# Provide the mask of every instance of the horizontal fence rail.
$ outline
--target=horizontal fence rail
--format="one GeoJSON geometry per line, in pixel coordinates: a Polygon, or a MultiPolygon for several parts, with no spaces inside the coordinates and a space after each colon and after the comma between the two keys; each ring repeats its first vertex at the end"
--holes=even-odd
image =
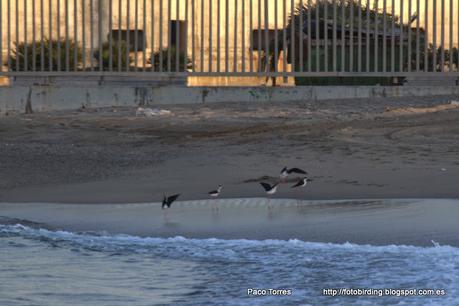
{"type": "Polygon", "coordinates": [[[457,0],[0,0],[0,48],[1,52],[0,63],[1,75],[90,75],[95,74],[132,75],[141,74],[184,76],[251,77],[270,79],[293,77],[365,76],[380,77],[435,75],[459,75],[459,5],[457,0]]]}

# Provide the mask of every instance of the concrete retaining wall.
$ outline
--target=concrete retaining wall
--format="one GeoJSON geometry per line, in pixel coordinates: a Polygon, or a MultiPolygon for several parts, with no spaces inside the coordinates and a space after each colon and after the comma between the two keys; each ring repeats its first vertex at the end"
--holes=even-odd
{"type": "Polygon", "coordinates": [[[343,87],[339,86],[295,87],[189,87],[178,85],[180,81],[175,82],[175,85],[169,85],[170,81],[164,82],[145,80],[139,80],[123,82],[116,80],[107,80],[95,82],[90,80],[56,80],[52,81],[48,80],[32,81],[17,80],[0,86],[0,116],[15,113],[23,113],[30,109],[36,112],[96,107],[174,104],[236,102],[308,101],[315,101],[335,99],[347,99],[393,97],[408,97],[440,95],[459,95],[459,86],[424,86],[416,87],[412,86],[394,87],[368,86],[343,87]]]}

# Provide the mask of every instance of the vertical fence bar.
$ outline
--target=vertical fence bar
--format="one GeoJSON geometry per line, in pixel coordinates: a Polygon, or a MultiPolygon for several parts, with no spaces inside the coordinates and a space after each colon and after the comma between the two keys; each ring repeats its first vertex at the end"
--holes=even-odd
{"type": "Polygon", "coordinates": [[[379,68],[378,52],[379,44],[378,45],[379,39],[379,1],[377,0],[375,0],[375,16],[374,35],[374,72],[378,72],[379,68]]]}
{"type": "MultiPolygon", "coordinates": [[[[91,71],[94,71],[94,5],[93,1],[95,0],[89,0],[90,2],[90,55],[89,53],[90,61],[90,67],[91,71]]],[[[65,1],[67,0],[63,0],[65,1]]]]}
{"type": "Polygon", "coordinates": [[[437,37],[436,39],[437,33],[437,14],[436,10],[437,8],[437,4],[436,0],[433,0],[433,20],[432,24],[433,30],[433,64],[432,62],[433,68],[433,72],[436,72],[437,70],[437,37]]]}
{"type": "MultiPolygon", "coordinates": [[[[216,69],[219,74],[221,71],[221,55],[220,51],[221,45],[221,0],[217,0],[217,48],[217,58],[216,69]]],[[[252,15],[252,10],[251,13],[252,15]]],[[[250,33],[252,32],[251,30],[250,33]]]]}
{"type": "Polygon", "coordinates": [[[11,12],[12,14],[11,5],[11,0],[7,0],[7,45],[7,70],[8,72],[12,70],[11,65],[11,12]]]}
{"type": "Polygon", "coordinates": [[[312,16],[311,17],[312,0],[308,0],[307,18],[308,20],[308,43],[307,50],[308,48],[307,54],[308,52],[308,72],[311,72],[312,70],[312,57],[311,53],[312,49],[312,45],[311,47],[312,41],[311,36],[312,32],[311,28],[312,24],[311,20],[312,16]]]}
{"type": "Polygon", "coordinates": [[[278,70],[278,0],[275,0],[274,5],[274,24],[275,22],[274,29],[275,32],[274,37],[274,70],[277,74],[278,70]]]}
{"type": "Polygon", "coordinates": [[[108,37],[109,43],[109,71],[112,72],[113,70],[113,24],[113,0],[108,0],[109,2],[109,6],[108,23],[108,27],[109,33],[108,37]]]}
{"type": "Polygon", "coordinates": [[[395,0],[392,0],[392,21],[392,26],[391,45],[391,72],[395,72],[395,0]]]}
{"type": "Polygon", "coordinates": [[[367,33],[366,34],[366,72],[370,72],[370,51],[371,47],[370,34],[370,11],[371,9],[370,4],[370,0],[367,0],[366,11],[366,22],[367,20],[366,29],[367,33]]]}
{"type": "Polygon", "coordinates": [[[290,45],[291,43],[291,71],[294,72],[295,72],[296,69],[295,64],[296,53],[295,50],[295,38],[296,40],[295,31],[295,4],[294,0],[292,0],[291,3],[291,25],[292,23],[291,32],[291,40],[290,45]]]}
{"type": "MultiPolygon", "coordinates": [[[[143,0],[143,14],[142,18],[143,23],[142,27],[143,31],[142,40],[142,66],[143,72],[147,71],[147,1],[143,0]]],[[[153,23],[153,18],[152,21],[153,23]]]]}
{"type": "Polygon", "coordinates": [[[138,0],[135,0],[134,3],[134,48],[134,71],[137,72],[138,66],[138,0]]]}
{"type": "Polygon", "coordinates": [[[283,69],[283,76],[285,76],[287,71],[287,48],[287,17],[286,0],[282,0],[282,17],[283,21],[282,22],[283,26],[282,33],[283,43],[282,41],[283,69]]]}
{"type": "Polygon", "coordinates": [[[383,0],[383,70],[382,70],[384,73],[387,72],[387,0],[383,0]]]}
{"type": "MultiPolygon", "coordinates": [[[[122,31],[122,0],[118,0],[118,26],[117,49],[118,55],[117,53],[118,59],[117,67],[119,72],[123,71],[122,70],[122,51],[121,47],[122,43],[122,35],[121,37],[122,31]]],[[[154,6],[152,2],[152,11],[154,6]]],[[[152,25],[153,23],[153,16],[152,18],[152,25]]],[[[153,44],[153,39],[152,42],[153,44]]]]}
{"type": "Polygon", "coordinates": [[[65,0],[65,70],[68,72],[70,69],[70,53],[69,46],[69,15],[68,0],[65,0]]]}
{"type": "MultiPolygon", "coordinates": [[[[171,8],[172,4],[171,3],[172,0],[168,0],[168,4],[167,24],[167,31],[168,35],[167,40],[168,38],[167,47],[167,72],[171,73],[171,50],[172,38],[171,19],[171,13],[172,15],[171,8]]],[[[201,19],[204,20],[204,18],[201,19]]],[[[203,14],[203,9],[202,12],[203,14]]]]}
{"type": "MultiPolygon", "coordinates": [[[[159,66],[159,72],[163,72],[163,46],[163,12],[164,14],[163,7],[163,0],[159,0],[159,66]]],[[[194,16],[194,12],[193,10],[193,14],[194,16]]]]}
{"type": "Polygon", "coordinates": [[[185,0],[185,35],[184,54],[184,71],[187,72],[188,72],[188,68],[189,64],[188,59],[188,33],[189,25],[188,27],[189,19],[188,17],[189,7],[188,1],[190,0],[185,0]]]}
{"type": "Polygon", "coordinates": [[[73,8],[74,12],[73,16],[74,22],[74,60],[73,67],[74,65],[74,71],[77,71],[78,67],[78,24],[78,20],[77,1],[79,0],[74,0],[74,6],[73,8]]]}
{"type": "Polygon", "coordinates": [[[269,75],[270,69],[270,62],[269,57],[270,59],[269,52],[269,24],[268,5],[268,0],[266,0],[263,2],[265,13],[265,17],[263,25],[264,26],[265,40],[265,62],[266,68],[265,66],[266,77],[270,76],[269,75]]]}
{"type": "Polygon", "coordinates": [[[420,0],[416,0],[417,19],[416,20],[416,72],[420,72],[420,19],[421,15],[420,4],[420,0]]]}
{"type": "Polygon", "coordinates": [[[392,73],[395,72],[395,0],[392,0],[391,7],[391,71],[392,73]]]}
{"type": "Polygon", "coordinates": [[[362,72],[362,0],[358,0],[358,30],[357,55],[357,70],[358,72],[362,72]]]}
{"type": "MultiPolygon", "coordinates": [[[[49,36],[49,59],[48,57],[49,65],[49,71],[53,71],[53,61],[52,63],[53,57],[52,58],[53,52],[52,53],[53,48],[53,35],[52,31],[53,27],[52,18],[52,5],[53,1],[51,0],[49,0],[49,4],[48,2],[49,8],[48,12],[49,24],[49,30],[48,28],[49,36]]],[[[35,12],[31,13],[34,14],[34,13],[35,12]]]]}
{"type": "MultiPolygon", "coordinates": [[[[250,43],[250,53],[249,57],[250,65],[250,72],[253,73],[254,71],[254,60],[253,53],[254,51],[253,46],[254,42],[253,33],[253,0],[250,0],[250,16],[249,23],[250,43]]],[[[220,42],[220,33],[218,36],[218,42],[220,42]]],[[[219,63],[220,53],[220,52],[218,54],[218,61],[219,63]]],[[[218,22],[219,27],[218,30],[220,27],[220,22],[218,22]]],[[[218,71],[219,72],[220,72],[219,68],[218,71]]],[[[220,48],[218,48],[219,50],[220,51],[220,48]]],[[[220,0],[219,0],[219,4],[220,2],[220,0]]]]}
{"type": "MultiPolygon", "coordinates": [[[[19,26],[19,0],[16,0],[15,5],[16,3],[15,10],[16,11],[15,18],[15,24],[16,34],[15,45],[16,49],[19,42],[19,35],[20,31],[19,26]]],[[[18,71],[20,70],[19,61],[20,60],[16,59],[16,71],[18,71]]]]}
{"type": "Polygon", "coordinates": [[[445,59],[445,0],[441,0],[441,26],[440,24],[441,30],[441,44],[440,51],[441,49],[440,57],[441,55],[440,71],[443,72],[444,72],[445,59]]]}
{"type": "Polygon", "coordinates": [[[324,24],[323,22],[324,28],[324,56],[324,71],[327,72],[328,72],[328,47],[329,43],[328,36],[328,1],[325,1],[324,4],[324,14],[323,19],[324,17],[324,24]]]}
{"type": "MultiPolygon", "coordinates": [[[[143,25],[142,46],[143,55],[142,66],[143,72],[146,72],[146,60],[147,54],[146,56],[147,42],[147,38],[146,40],[147,34],[147,17],[146,19],[147,5],[146,0],[144,0],[143,3],[143,25]]],[[[112,19],[111,13],[110,15],[110,19],[112,19]]],[[[112,32],[111,28],[110,31],[111,32],[112,32]]]]}
{"type": "Polygon", "coordinates": [[[315,35],[316,51],[316,72],[320,72],[321,69],[320,64],[320,48],[321,44],[320,35],[320,0],[316,0],[316,10],[315,23],[316,31],[315,35]]]}
{"type": "Polygon", "coordinates": [[[350,10],[350,27],[349,32],[350,30],[349,37],[349,45],[350,51],[349,49],[350,57],[349,71],[354,73],[354,1],[351,1],[349,6],[350,10]]]}
{"type": "Polygon", "coordinates": [[[151,32],[150,42],[151,46],[150,56],[151,66],[151,72],[155,71],[155,32],[155,23],[156,19],[154,14],[155,10],[154,9],[156,0],[151,0],[150,14],[151,22],[150,28],[151,32]]]}
{"type": "Polygon", "coordinates": [[[204,37],[204,20],[205,22],[204,13],[205,4],[204,0],[201,0],[201,7],[200,16],[201,20],[200,37],[200,72],[204,72],[204,55],[205,47],[204,42],[205,44],[204,37]]]}
{"type": "Polygon", "coordinates": [[[103,28],[102,29],[103,21],[103,10],[102,1],[104,0],[99,0],[98,3],[98,37],[99,61],[99,70],[102,71],[104,70],[103,63],[103,48],[102,44],[103,28]]]}
{"type": "MultiPolygon", "coordinates": [[[[130,1],[132,0],[126,0],[126,52],[125,56],[126,62],[126,71],[130,71],[130,55],[131,49],[130,30],[130,1]]],[[[161,9],[160,7],[161,14],[162,12],[162,0],[160,2],[161,9]]],[[[160,67],[162,67],[162,61],[160,61],[160,67]]],[[[162,14],[159,15],[162,16],[162,14]]]]}
{"type": "Polygon", "coordinates": [[[212,12],[212,1],[214,0],[209,0],[209,27],[208,25],[209,31],[209,50],[208,54],[209,54],[208,58],[209,64],[208,62],[209,68],[209,72],[212,72],[213,68],[212,66],[213,62],[213,52],[212,48],[213,48],[212,44],[213,38],[213,33],[212,29],[214,25],[213,23],[212,12]]]}
{"type": "Polygon", "coordinates": [[[256,0],[257,2],[257,42],[258,40],[257,47],[257,72],[261,72],[261,65],[262,67],[261,60],[261,35],[261,0],[256,0]]]}
{"type": "MultiPolygon", "coordinates": [[[[23,35],[24,39],[24,71],[27,71],[28,63],[28,56],[27,33],[27,5],[26,0],[24,2],[23,20],[24,18],[24,31],[23,35]]],[[[41,10],[41,18],[42,30],[43,28],[43,10],[41,10]]],[[[43,58],[44,60],[43,51],[41,55],[42,59],[42,67],[44,64],[43,58]]],[[[42,37],[41,43],[43,46],[43,35],[42,37]]]]}
{"type": "Polygon", "coordinates": [[[3,71],[3,17],[3,1],[0,0],[0,16],[2,16],[2,18],[0,21],[0,75],[3,71]]]}
{"type": "MultiPolygon", "coordinates": [[[[45,71],[45,49],[44,38],[45,40],[44,33],[44,0],[40,0],[40,54],[41,72],[45,71]]],[[[25,24],[24,27],[25,33],[26,35],[26,28],[27,20],[26,15],[27,17],[26,8],[26,2],[24,8],[25,12],[25,16],[24,20],[25,24]]],[[[27,41],[27,36],[25,35],[25,41],[27,41]]],[[[27,55],[26,57],[26,63],[27,61],[27,55]]],[[[25,53],[27,54],[27,50],[25,53]]]]}
{"type": "Polygon", "coordinates": [[[237,55],[238,47],[238,4],[238,0],[235,0],[235,7],[234,14],[235,12],[234,21],[234,64],[234,69],[233,67],[234,72],[237,72],[238,70],[238,62],[237,64],[238,58],[238,53],[237,55]]]}
{"type": "Polygon", "coordinates": [[[270,72],[270,57],[269,52],[270,54],[269,41],[269,24],[268,5],[269,5],[268,0],[264,0],[264,17],[265,46],[265,62],[266,68],[265,66],[266,77],[268,77],[270,72]]]}
{"type": "Polygon", "coordinates": [[[333,37],[332,41],[333,47],[333,72],[337,72],[337,0],[333,0],[333,37]]]}
{"type": "Polygon", "coordinates": [[[403,59],[404,55],[404,1],[400,1],[400,55],[399,66],[400,64],[399,71],[402,72],[403,72],[404,68],[404,63],[403,59]]]}
{"type": "MultiPolygon", "coordinates": [[[[229,72],[229,0],[226,0],[225,5],[225,73],[228,74],[229,72]]],[[[259,11],[259,21],[261,14],[259,9],[259,11]]],[[[259,0],[259,4],[260,2],[262,0],[259,0]]]]}
{"type": "Polygon", "coordinates": [[[454,34],[453,27],[453,20],[454,18],[453,13],[454,9],[453,0],[450,0],[450,5],[449,12],[450,10],[450,15],[449,20],[450,18],[449,28],[450,32],[449,33],[449,72],[452,72],[453,70],[453,38],[454,34]]]}
{"type": "Polygon", "coordinates": [[[32,71],[35,72],[36,70],[36,26],[36,5],[35,1],[36,0],[32,1],[32,71]]]}
{"type": "Polygon", "coordinates": [[[300,68],[299,71],[302,72],[304,71],[304,36],[304,22],[303,9],[304,7],[303,0],[300,0],[299,5],[299,23],[300,25],[298,29],[299,31],[299,64],[300,68]]]}
{"type": "Polygon", "coordinates": [[[175,71],[178,72],[180,71],[180,56],[179,58],[180,52],[180,0],[177,0],[176,3],[176,67],[175,71]]]}
{"type": "Polygon", "coordinates": [[[57,70],[60,71],[62,70],[61,65],[61,39],[60,20],[60,11],[61,13],[60,4],[60,0],[57,0],[57,9],[56,7],[57,14],[57,18],[56,22],[57,26],[57,70]]]}
{"type": "Polygon", "coordinates": [[[408,31],[408,72],[411,72],[412,70],[412,30],[411,25],[412,19],[411,21],[412,15],[412,0],[408,0],[408,23],[407,27],[408,31]]]}
{"type": "Polygon", "coordinates": [[[246,65],[245,42],[245,0],[242,0],[242,16],[241,35],[241,50],[242,56],[241,54],[242,64],[242,72],[245,73],[246,71],[246,65]]]}
{"type": "Polygon", "coordinates": [[[429,23],[428,24],[429,18],[429,12],[428,7],[429,9],[429,4],[428,0],[425,0],[425,34],[424,41],[425,47],[424,45],[425,51],[425,55],[424,62],[425,60],[424,67],[424,71],[427,72],[428,72],[429,68],[429,57],[428,55],[429,47],[428,36],[429,38],[428,32],[429,34],[429,27],[428,29],[429,23]]]}
{"type": "MultiPolygon", "coordinates": [[[[195,14],[195,0],[191,0],[191,11],[192,33],[191,37],[192,41],[192,71],[195,72],[196,72],[196,64],[195,45],[195,21],[196,23],[195,14]]],[[[229,0],[225,0],[227,1],[229,0]]]]}
{"type": "Polygon", "coordinates": [[[82,69],[85,70],[86,70],[86,18],[85,13],[86,7],[85,0],[82,0],[82,43],[82,69]]]}
{"type": "Polygon", "coordinates": [[[341,6],[341,12],[342,16],[341,23],[341,72],[345,72],[346,52],[346,40],[345,42],[346,24],[345,22],[346,18],[346,3],[342,1],[341,6]]]}

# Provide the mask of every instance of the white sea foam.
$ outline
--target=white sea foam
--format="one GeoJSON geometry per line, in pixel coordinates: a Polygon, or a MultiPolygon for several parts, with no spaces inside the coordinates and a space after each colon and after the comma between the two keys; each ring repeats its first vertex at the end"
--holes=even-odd
{"type": "Polygon", "coordinates": [[[261,240],[257,240],[237,239],[227,240],[215,238],[201,239],[187,238],[180,236],[167,238],[151,237],[142,237],[122,234],[112,235],[104,232],[90,233],[75,233],[61,230],[57,231],[52,231],[45,229],[36,229],[18,224],[14,225],[0,225],[0,234],[14,234],[30,238],[39,238],[60,239],[68,241],[98,243],[133,245],[143,246],[164,243],[182,243],[206,245],[210,246],[217,245],[256,247],[272,246],[309,249],[340,250],[354,250],[364,252],[373,252],[396,253],[401,251],[405,251],[429,254],[430,253],[434,254],[442,253],[459,255],[459,248],[446,245],[442,245],[432,240],[432,247],[424,247],[405,245],[389,245],[385,246],[365,245],[360,245],[347,242],[343,244],[312,242],[306,242],[298,239],[282,240],[273,239],[261,240]]]}
{"type": "MultiPolygon", "coordinates": [[[[33,251],[35,261],[44,258],[52,257],[56,265],[60,263],[64,268],[64,273],[54,272],[62,284],[61,290],[65,290],[66,281],[73,286],[79,274],[96,273],[97,285],[111,288],[119,284],[104,275],[119,270],[130,282],[139,278],[156,289],[151,291],[132,286],[126,294],[126,304],[149,304],[156,299],[166,304],[201,305],[242,305],[279,305],[279,297],[268,297],[261,299],[247,299],[243,288],[259,287],[272,288],[292,288],[294,293],[287,299],[282,299],[282,304],[288,305],[323,304],[376,304],[433,305],[437,304],[452,305],[459,303],[459,248],[439,244],[433,241],[432,246],[424,247],[401,245],[376,246],[347,243],[342,244],[307,242],[296,239],[284,240],[256,240],[190,239],[183,237],[159,238],[103,233],[78,233],[33,228],[19,225],[0,225],[0,244],[6,251],[0,253],[0,261],[5,262],[4,267],[0,266],[0,273],[22,287],[24,279],[15,277],[24,273],[23,262],[15,271],[6,267],[19,260],[28,261],[24,247],[33,251]],[[423,288],[446,289],[447,295],[443,297],[403,298],[390,297],[378,298],[326,297],[321,294],[322,288],[423,288]],[[163,284],[174,284],[174,293],[168,292],[163,284]],[[75,266],[74,275],[66,273],[69,266],[75,266]],[[96,266],[87,268],[91,262],[96,262],[96,266]],[[178,300],[160,300],[173,297],[178,300]]],[[[112,291],[107,289],[108,296],[119,302],[121,292],[114,296],[112,291]]],[[[58,302],[62,304],[71,304],[72,300],[63,295],[58,302]]],[[[15,301],[14,288],[11,284],[10,297],[6,302],[15,301]]],[[[41,268],[43,264],[28,265],[26,270],[41,268]]],[[[33,281],[40,283],[47,280],[38,277],[33,281]]],[[[36,304],[43,304],[38,300],[31,300],[36,304]]],[[[32,275],[41,275],[38,271],[32,275]]]]}

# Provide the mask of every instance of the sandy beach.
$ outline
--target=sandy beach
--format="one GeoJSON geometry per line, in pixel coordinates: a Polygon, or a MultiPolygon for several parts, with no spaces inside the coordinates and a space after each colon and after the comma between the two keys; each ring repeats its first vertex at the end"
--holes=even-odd
{"type": "Polygon", "coordinates": [[[301,192],[293,191],[287,185],[278,191],[277,198],[325,199],[406,198],[459,198],[459,108],[453,96],[423,98],[399,99],[324,101],[313,103],[228,103],[192,105],[177,105],[166,108],[173,114],[150,118],[136,116],[136,108],[81,109],[73,111],[11,116],[0,119],[0,202],[114,203],[159,202],[163,193],[182,193],[181,200],[207,199],[207,193],[219,184],[224,184],[223,198],[262,197],[263,191],[257,182],[265,180],[274,182],[284,166],[305,168],[313,181],[308,189],[301,192]]]}

